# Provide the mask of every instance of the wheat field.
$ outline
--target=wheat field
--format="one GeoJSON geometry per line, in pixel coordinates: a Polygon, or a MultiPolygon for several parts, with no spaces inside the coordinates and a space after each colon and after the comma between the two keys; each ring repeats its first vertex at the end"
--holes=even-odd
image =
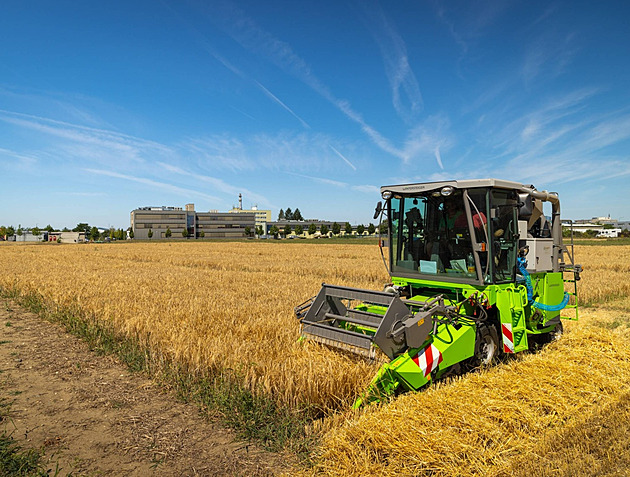
{"type": "MultiPolygon", "coordinates": [[[[376,245],[273,242],[162,242],[74,245],[1,245],[0,254],[6,271],[0,277],[1,288],[40,293],[51,306],[81,310],[98,323],[111,325],[118,331],[148,344],[156,361],[172,360],[197,377],[228,369],[236,370],[248,388],[296,409],[306,405],[322,418],[313,422],[309,430],[320,435],[320,444],[313,454],[312,466],[300,472],[333,475],[531,475],[580,475],[581,470],[595,467],[584,458],[584,441],[571,441],[582,432],[589,437],[612,412],[602,413],[606,408],[628,417],[630,370],[630,348],[626,336],[629,322],[630,246],[577,246],[575,260],[586,268],[580,283],[580,323],[569,323],[564,338],[536,353],[526,353],[490,369],[439,384],[425,392],[404,395],[386,405],[370,407],[359,412],[348,411],[353,400],[363,390],[379,366],[353,359],[312,343],[298,342],[299,326],[292,308],[316,293],[323,282],[378,290],[389,280],[376,245]],[[560,447],[565,451],[548,462],[560,447]]],[[[599,437],[619,443],[608,434],[599,437]]]]}

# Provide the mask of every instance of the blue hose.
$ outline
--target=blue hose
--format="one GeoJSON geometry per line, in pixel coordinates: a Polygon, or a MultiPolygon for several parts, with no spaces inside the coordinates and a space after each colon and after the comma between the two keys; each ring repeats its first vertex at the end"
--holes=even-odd
{"type": "Polygon", "coordinates": [[[529,272],[526,269],[526,261],[524,257],[518,257],[517,261],[519,272],[524,276],[527,292],[528,303],[534,307],[544,311],[560,311],[566,307],[570,299],[569,294],[565,291],[563,299],[558,305],[548,305],[536,302],[533,298],[533,289],[529,272]]]}

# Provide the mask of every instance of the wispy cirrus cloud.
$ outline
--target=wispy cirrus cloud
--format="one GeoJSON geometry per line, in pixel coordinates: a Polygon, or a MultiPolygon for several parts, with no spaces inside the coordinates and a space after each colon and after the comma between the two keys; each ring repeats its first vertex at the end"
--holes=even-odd
{"type": "Polygon", "coordinates": [[[387,17],[379,4],[375,2],[363,3],[363,12],[369,20],[370,30],[380,50],[383,60],[386,74],[390,84],[392,95],[392,102],[397,114],[408,123],[412,123],[423,107],[423,100],[417,79],[410,65],[405,42],[396,29],[391,20],[387,17]]]}
{"type": "Polygon", "coordinates": [[[38,162],[38,158],[32,155],[21,153],[15,152],[15,151],[3,148],[0,148],[0,157],[4,156],[10,158],[12,161],[5,163],[8,165],[22,167],[29,167],[34,165],[38,162]]]}
{"type": "Polygon", "coordinates": [[[184,176],[190,178],[195,181],[204,183],[210,185],[213,190],[217,190],[221,192],[236,197],[240,192],[250,200],[270,207],[274,207],[266,197],[261,195],[242,186],[235,186],[228,183],[221,179],[197,173],[191,171],[168,163],[158,162],[158,165],[168,172],[184,176]]]}
{"type": "Polygon", "coordinates": [[[507,111],[489,113],[482,127],[486,130],[483,141],[484,148],[494,152],[487,164],[477,163],[477,171],[485,175],[501,175],[523,181],[560,184],[582,181],[602,181],[630,174],[630,162],[628,156],[619,153],[619,145],[630,140],[630,114],[626,109],[604,113],[595,113],[590,110],[600,89],[587,87],[549,98],[536,108],[517,114],[508,121],[506,117],[507,111]]]}
{"type": "MultiPolygon", "coordinates": [[[[382,150],[400,159],[404,159],[404,152],[395,147],[391,142],[367,122],[360,113],[353,108],[349,101],[336,97],[330,90],[313,72],[307,62],[295,53],[291,45],[277,38],[269,32],[263,29],[237,7],[229,2],[223,2],[213,8],[211,20],[216,22],[218,17],[222,18],[220,25],[227,33],[245,49],[254,53],[258,56],[265,58],[285,72],[293,76],[306,85],[335,107],[349,119],[357,124],[366,135],[382,150]]],[[[405,79],[410,77],[392,77],[398,91],[402,84],[405,90],[411,90],[410,81],[405,79]]],[[[217,54],[211,49],[211,54],[220,57],[222,62],[227,65],[232,65],[229,61],[217,54]]],[[[233,67],[229,68],[237,74],[241,75],[241,71],[233,67]]]]}
{"type": "Polygon", "coordinates": [[[181,157],[194,162],[204,171],[223,171],[242,172],[266,169],[271,170],[292,170],[299,171],[332,170],[338,167],[339,157],[356,171],[357,166],[338,150],[345,148],[355,151],[363,146],[350,143],[345,143],[334,137],[324,134],[305,132],[296,133],[284,131],[273,134],[262,133],[236,136],[226,134],[212,135],[188,139],[179,143],[177,147],[181,157]],[[332,142],[338,147],[332,147],[332,142]]]}
{"type": "Polygon", "coordinates": [[[338,188],[347,189],[368,194],[374,194],[380,192],[380,188],[376,186],[367,184],[359,185],[352,185],[346,182],[336,180],[332,179],[313,176],[291,172],[284,172],[287,174],[297,177],[303,178],[318,183],[331,186],[338,188]]]}
{"type": "Polygon", "coordinates": [[[259,81],[248,75],[235,65],[218,52],[210,42],[206,38],[206,37],[189,23],[184,21],[180,19],[193,34],[204,49],[209,54],[231,72],[240,78],[253,84],[269,98],[288,112],[301,123],[304,128],[311,129],[311,126],[283,101],[277,95],[273,93],[259,81]]]}
{"type": "Polygon", "coordinates": [[[159,155],[169,155],[173,153],[172,149],[162,144],[110,130],[94,128],[44,117],[4,110],[0,110],[0,120],[18,127],[32,130],[44,135],[56,137],[59,141],[56,145],[57,150],[63,151],[64,159],[87,159],[104,162],[111,162],[132,161],[138,163],[145,162],[147,157],[159,155]]]}
{"type": "Polygon", "coordinates": [[[214,196],[187,188],[185,188],[143,177],[139,177],[126,174],[122,174],[114,171],[88,168],[84,168],[83,171],[96,175],[104,176],[139,183],[157,191],[166,191],[189,198],[192,195],[205,199],[211,202],[217,202],[221,200],[214,196]]]}

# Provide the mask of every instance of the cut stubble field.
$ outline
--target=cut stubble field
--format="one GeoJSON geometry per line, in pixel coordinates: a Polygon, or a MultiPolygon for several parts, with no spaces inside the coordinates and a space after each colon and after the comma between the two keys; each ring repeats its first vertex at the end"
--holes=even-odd
{"type": "Polygon", "coordinates": [[[0,279],[3,291],[26,297],[38,296],[49,310],[69,311],[95,324],[141,344],[155,374],[167,366],[176,367],[178,374],[201,382],[228,374],[244,388],[307,421],[303,434],[314,443],[302,473],[397,475],[515,475],[583,475],[601,465],[599,474],[627,468],[627,458],[613,446],[628,445],[627,429],[606,422],[628,418],[630,351],[626,336],[630,320],[628,296],[630,291],[630,246],[577,246],[575,260],[586,268],[580,286],[580,322],[567,324],[564,338],[535,353],[524,353],[495,367],[444,382],[424,392],[404,395],[388,404],[354,412],[349,407],[378,369],[378,364],[351,358],[310,342],[298,342],[299,326],[292,308],[316,293],[323,282],[379,290],[389,280],[376,244],[302,243],[286,242],[178,242],[65,245],[2,245],[0,252],[5,269],[0,279]]]}

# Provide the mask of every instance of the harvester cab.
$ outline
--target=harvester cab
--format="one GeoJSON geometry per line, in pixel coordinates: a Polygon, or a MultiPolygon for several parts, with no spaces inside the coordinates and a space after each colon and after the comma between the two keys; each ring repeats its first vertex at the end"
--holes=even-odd
{"type": "Polygon", "coordinates": [[[534,186],[494,179],[484,179],[383,186],[376,212],[387,225],[387,241],[378,240],[391,279],[382,292],[323,284],[318,294],[297,307],[295,313],[301,324],[302,336],[341,350],[372,358],[381,351],[389,360],[381,368],[364,394],[355,403],[355,407],[401,391],[418,390],[440,377],[491,363],[502,354],[510,354],[529,349],[531,345],[556,338],[562,331],[560,310],[573,307],[577,321],[577,283],[582,267],[573,263],[573,249],[563,245],[559,198],[556,193],[536,190],[534,186]],[[551,204],[550,218],[544,213],[551,204]]]}

